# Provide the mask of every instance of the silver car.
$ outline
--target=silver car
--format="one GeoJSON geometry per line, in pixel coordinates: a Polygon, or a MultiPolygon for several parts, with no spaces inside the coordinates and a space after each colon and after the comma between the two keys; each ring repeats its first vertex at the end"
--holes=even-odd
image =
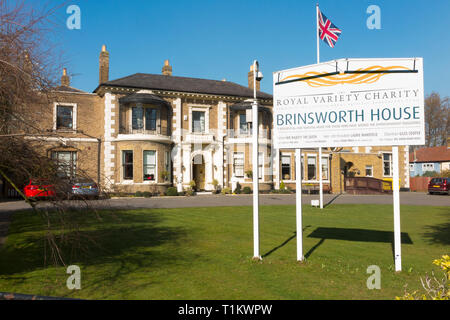
{"type": "Polygon", "coordinates": [[[100,194],[98,186],[94,181],[87,179],[83,178],[79,178],[72,181],[70,197],[72,198],[93,199],[98,199],[100,194]]]}

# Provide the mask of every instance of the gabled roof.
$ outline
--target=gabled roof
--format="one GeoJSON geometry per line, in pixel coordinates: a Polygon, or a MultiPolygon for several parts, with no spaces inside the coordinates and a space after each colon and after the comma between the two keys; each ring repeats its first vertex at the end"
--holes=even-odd
{"type": "Polygon", "coordinates": [[[413,152],[409,152],[409,163],[418,162],[445,162],[450,161],[450,149],[446,146],[442,146],[438,147],[430,147],[418,149],[413,152]]]}
{"type": "MultiPolygon", "coordinates": [[[[126,87],[131,88],[139,88],[153,90],[162,90],[182,92],[196,93],[217,95],[234,96],[250,98],[253,98],[253,89],[228,81],[224,81],[174,76],[151,74],[137,73],[132,75],[103,83],[98,86],[94,91],[95,93],[102,86],[126,87]]],[[[264,99],[272,99],[272,95],[257,90],[257,98],[264,99]]]]}

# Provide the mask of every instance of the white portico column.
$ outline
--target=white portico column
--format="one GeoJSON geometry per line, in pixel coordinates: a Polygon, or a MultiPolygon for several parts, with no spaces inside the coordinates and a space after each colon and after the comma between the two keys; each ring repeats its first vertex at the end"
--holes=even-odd
{"type": "Polygon", "coordinates": [[[182,146],[182,150],[183,168],[184,166],[183,173],[183,184],[188,185],[192,179],[192,174],[191,176],[192,167],[191,169],[192,164],[191,157],[191,144],[185,144],[182,146]]]}

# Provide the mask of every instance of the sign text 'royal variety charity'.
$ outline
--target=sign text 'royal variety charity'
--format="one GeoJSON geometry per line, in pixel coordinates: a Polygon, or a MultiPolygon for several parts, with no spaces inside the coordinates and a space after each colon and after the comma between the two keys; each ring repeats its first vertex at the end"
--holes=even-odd
{"type": "Polygon", "coordinates": [[[424,120],[423,58],[408,58],[406,59],[343,59],[281,71],[274,73],[274,142],[276,148],[334,147],[353,146],[410,145],[425,144],[424,120]]]}

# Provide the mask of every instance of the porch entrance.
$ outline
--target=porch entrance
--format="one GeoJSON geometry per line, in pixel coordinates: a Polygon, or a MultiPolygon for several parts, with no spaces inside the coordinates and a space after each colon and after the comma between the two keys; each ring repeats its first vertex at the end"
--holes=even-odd
{"type": "Polygon", "coordinates": [[[203,156],[200,154],[193,156],[193,161],[192,165],[193,171],[193,179],[195,182],[197,191],[206,189],[205,188],[205,164],[203,156]]]}

